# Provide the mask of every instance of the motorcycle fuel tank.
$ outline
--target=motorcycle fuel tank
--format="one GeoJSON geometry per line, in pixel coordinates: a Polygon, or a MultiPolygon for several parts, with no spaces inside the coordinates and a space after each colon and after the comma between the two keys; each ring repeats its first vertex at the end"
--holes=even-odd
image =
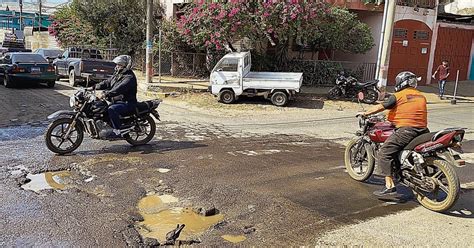
{"type": "Polygon", "coordinates": [[[394,127],[392,123],[388,122],[379,122],[374,125],[369,132],[369,136],[372,141],[378,143],[382,143],[386,141],[391,135],[394,131],[394,127]]]}

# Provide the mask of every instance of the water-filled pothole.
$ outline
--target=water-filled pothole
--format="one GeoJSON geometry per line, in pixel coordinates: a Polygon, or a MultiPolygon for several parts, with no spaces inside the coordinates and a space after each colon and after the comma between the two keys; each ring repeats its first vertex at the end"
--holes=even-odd
{"type": "Polygon", "coordinates": [[[224,219],[223,214],[218,214],[211,216],[205,216],[195,213],[192,208],[174,207],[169,207],[165,201],[169,202],[170,196],[164,196],[150,195],[152,196],[147,196],[140,200],[138,207],[144,220],[138,224],[142,227],[138,230],[143,237],[154,238],[165,242],[167,233],[176,228],[177,224],[185,224],[185,227],[182,231],[179,240],[186,240],[200,235],[211,227],[224,219]]]}
{"type": "Polygon", "coordinates": [[[230,242],[233,243],[238,243],[242,242],[246,240],[246,237],[242,235],[222,235],[221,237],[225,240],[230,242]]]}
{"type": "Polygon", "coordinates": [[[32,180],[27,183],[21,186],[22,189],[34,191],[38,193],[42,190],[50,189],[59,190],[63,190],[66,186],[64,180],[71,175],[69,171],[58,171],[56,172],[48,172],[37,174],[28,174],[25,178],[32,180]]]}

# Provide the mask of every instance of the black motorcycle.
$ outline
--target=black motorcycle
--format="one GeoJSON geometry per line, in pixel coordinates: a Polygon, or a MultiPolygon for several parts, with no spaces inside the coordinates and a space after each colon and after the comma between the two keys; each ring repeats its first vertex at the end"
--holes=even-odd
{"type": "MultiPolygon", "coordinates": [[[[70,153],[77,149],[82,143],[84,136],[84,132],[88,133],[91,138],[105,140],[117,140],[117,138],[109,139],[105,137],[106,130],[111,128],[110,121],[107,110],[110,102],[96,97],[95,90],[79,89],[74,95],[70,97],[70,105],[73,110],[60,110],[47,117],[54,120],[48,127],[45,134],[45,138],[48,149],[57,154],[65,154],[70,153]]],[[[136,111],[126,116],[121,116],[122,124],[121,130],[122,139],[126,141],[133,146],[146,144],[154,137],[156,130],[156,123],[152,116],[159,120],[160,118],[157,108],[162,100],[151,100],[137,103],[136,111]]]]}
{"type": "Polygon", "coordinates": [[[378,80],[374,80],[363,83],[358,81],[357,79],[351,76],[345,76],[344,73],[340,73],[336,79],[336,85],[328,91],[328,99],[332,100],[343,99],[341,98],[352,99],[359,98],[361,92],[363,96],[362,100],[364,103],[371,104],[375,103],[379,99],[380,93],[377,87],[378,80]]]}

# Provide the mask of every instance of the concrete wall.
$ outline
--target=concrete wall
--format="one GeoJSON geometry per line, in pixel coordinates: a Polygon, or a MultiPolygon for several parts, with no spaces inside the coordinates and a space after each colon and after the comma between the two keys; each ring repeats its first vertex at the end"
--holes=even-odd
{"type": "Polygon", "coordinates": [[[383,14],[382,12],[362,11],[357,13],[360,20],[370,26],[372,36],[374,39],[375,46],[365,54],[353,54],[341,52],[335,52],[334,56],[334,60],[342,61],[363,62],[372,63],[376,63],[378,53],[380,38],[380,33],[382,28],[383,14]]]}
{"type": "Polygon", "coordinates": [[[56,39],[47,32],[34,32],[33,35],[25,36],[25,47],[32,50],[33,51],[39,48],[52,48],[59,49],[56,39]]]}
{"type": "Polygon", "coordinates": [[[431,9],[419,8],[416,12],[415,8],[411,7],[403,6],[398,6],[397,4],[394,23],[400,20],[408,20],[408,19],[421,21],[430,27],[431,30],[433,30],[435,26],[437,14],[437,9],[431,9]]]}

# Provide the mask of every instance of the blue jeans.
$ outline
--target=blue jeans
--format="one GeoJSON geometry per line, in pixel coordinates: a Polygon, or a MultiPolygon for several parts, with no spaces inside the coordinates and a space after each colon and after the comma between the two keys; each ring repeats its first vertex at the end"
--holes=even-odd
{"type": "Polygon", "coordinates": [[[445,86],[446,82],[445,78],[444,80],[440,80],[438,81],[439,87],[439,95],[440,97],[444,95],[445,86]]]}
{"type": "Polygon", "coordinates": [[[120,118],[121,115],[126,115],[131,113],[136,110],[135,109],[136,104],[124,103],[114,103],[108,107],[108,111],[109,117],[112,123],[111,123],[113,128],[116,129],[120,129],[120,128],[122,124],[120,118]]]}

